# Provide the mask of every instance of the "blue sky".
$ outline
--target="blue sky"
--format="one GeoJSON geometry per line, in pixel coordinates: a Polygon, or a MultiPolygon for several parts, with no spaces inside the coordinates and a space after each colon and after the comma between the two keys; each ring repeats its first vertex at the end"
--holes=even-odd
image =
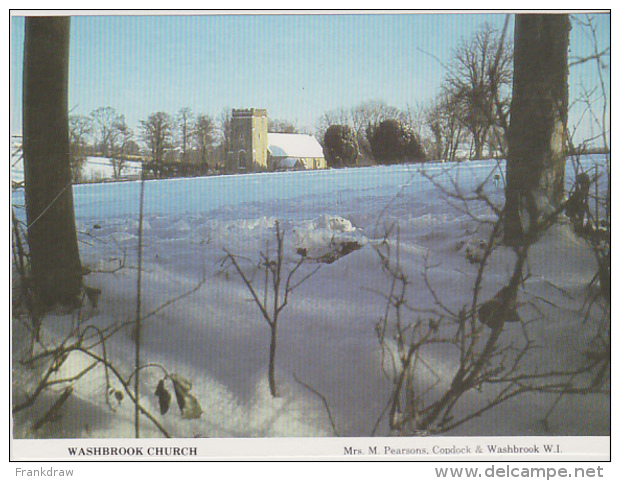
{"type": "MultiPolygon", "coordinates": [[[[130,126],[137,129],[140,121],[158,110],[174,114],[184,107],[216,117],[225,108],[265,107],[270,118],[285,119],[313,130],[322,114],[330,110],[351,107],[367,100],[380,99],[396,107],[422,105],[438,93],[445,71],[441,63],[448,63],[459,42],[470,37],[486,21],[501,30],[506,13],[487,14],[473,13],[447,14],[411,14],[279,14],[139,15],[135,16],[97,15],[72,17],[71,29],[69,102],[72,113],[87,114],[99,107],[111,106],[125,116],[130,126]]],[[[23,18],[15,16],[11,24],[11,132],[21,131],[21,68],[23,44],[23,18]]],[[[573,55],[592,53],[589,46],[575,27],[571,37],[573,55]]],[[[590,63],[571,76],[571,85],[592,82],[594,64],[590,63]]],[[[609,16],[597,20],[600,44],[609,45],[609,16]]]]}

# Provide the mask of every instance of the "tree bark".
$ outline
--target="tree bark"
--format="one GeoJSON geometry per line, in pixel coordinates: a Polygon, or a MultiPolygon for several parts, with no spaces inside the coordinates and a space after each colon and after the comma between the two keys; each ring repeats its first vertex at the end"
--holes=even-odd
{"type": "Polygon", "coordinates": [[[570,22],[567,14],[521,14],[516,16],[515,25],[514,69],[510,127],[508,135],[508,145],[506,199],[505,242],[509,244],[519,244],[527,232],[535,229],[540,218],[550,213],[561,204],[564,193],[564,169],[566,160],[568,93],[568,53],[570,22]]]}
{"type": "Polygon", "coordinates": [[[68,118],[68,77],[70,17],[27,17],[25,23],[23,110],[23,144],[26,205],[31,272],[34,290],[42,308],[47,308],[58,302],[71,305],[77,301],[82,283],[82,269],[79,255],[73,205],[68,118]]]}

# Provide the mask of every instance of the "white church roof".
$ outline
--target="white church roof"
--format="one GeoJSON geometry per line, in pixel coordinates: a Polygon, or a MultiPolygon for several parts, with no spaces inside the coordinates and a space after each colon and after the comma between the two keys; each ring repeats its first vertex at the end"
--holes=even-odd
{"type": "Polygon", "coordinates": [[[302,134],[274,133],[268,133],[268,148],[273,157],[296,157],[323,158],[324,156],[322,147],[314,136],[310,135],[302,134]]]}

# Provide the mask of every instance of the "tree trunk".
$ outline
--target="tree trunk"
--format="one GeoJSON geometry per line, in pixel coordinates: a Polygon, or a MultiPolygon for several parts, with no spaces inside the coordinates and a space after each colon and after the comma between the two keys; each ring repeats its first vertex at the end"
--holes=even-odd
{"type": "Polygon", "coordinates": [[[275,364],[277,341],[277,320],[274,323],[270,325],[271,329],[271,333],[269,355],[268,378],[271,396],[276,398],[277,394],[275,375],[275,364]]]}
{"type": "MultiPolygon", "coordinates": [[[[483,135],[481,130],[479,130],[474,132],[473,136],[474,146],[473,160],[481,160],[482,158],[483,141],[482,136],[483,135]]],[[[470,160],[472,160],[472,156],[470,151],[470,160]]]]}
{"type": "Polygon", "coordinates": [[[70,17],[27,17],[25,23],[23,110],[23,143],[26,205],[31,269],[34,290],[42,308],[47,308],[58,302],[71,305],[77,301],[82,283],[82,270],[79,255],[73,205],[68,118],[68,78],[70,17]]]}
{"type": "Polygon", "coordinates": [[[570,21],[567,14],[521,14],[516,16],[515,27],[514,67],[513,88],[508,144],[506,199],[505,242],[509,244],[519,244],[526,233],[535,229],[540,218],[554,211],[562,202],[564,191],[564,172],[567,137],[566,127],[568,103],[568,52],[570,21]]]}

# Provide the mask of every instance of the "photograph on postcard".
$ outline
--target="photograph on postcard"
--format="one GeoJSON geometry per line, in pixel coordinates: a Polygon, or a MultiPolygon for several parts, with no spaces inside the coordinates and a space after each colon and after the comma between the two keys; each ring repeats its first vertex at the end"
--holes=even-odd
{"type": "Polygon", "coordinates": [[[195,458],[282,455],[350,458],[465,459],[515,456],[532,460],[610,457],[610,24],[610,12],[398,11],[236,11],[146,12],[12,11],[10,20],[11,376],[11,437],[15,456],[76,458],[195,458]]]}

